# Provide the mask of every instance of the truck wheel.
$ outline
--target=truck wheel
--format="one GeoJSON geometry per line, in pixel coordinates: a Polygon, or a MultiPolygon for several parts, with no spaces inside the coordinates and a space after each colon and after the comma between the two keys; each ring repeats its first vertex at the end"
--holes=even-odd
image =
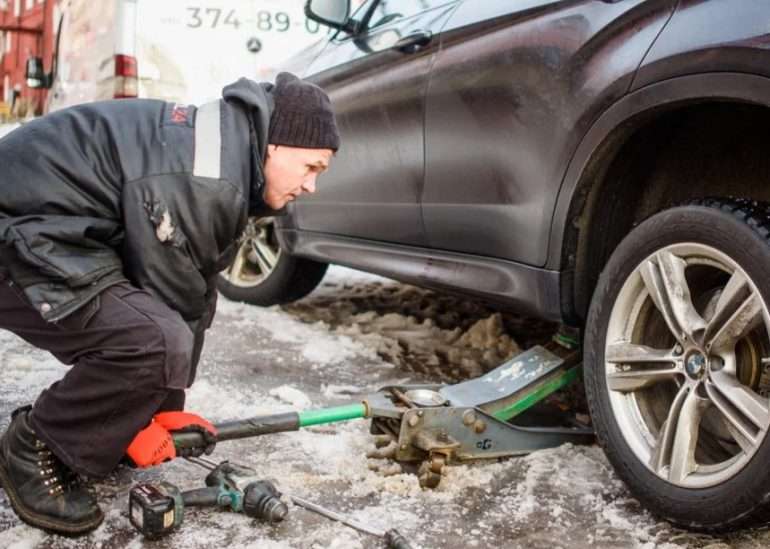
{"type": "Polygon", "coordinates": [[[738,528],[762,518],[770,498],[770,321],[770,208],[743,200],[708,200],[660,212],[635,228],[615,250],[600,278],[593,297],[586,328],[584,363],[586,393],[597,437],[613,467],[639,501],[658,516],[684,527],[707,531],[723,531],[738,528]]]}
{"type": "Polygon", "coordinates": [[[309,294],[323,279],[328,265],[307,259],[294,257],[282,251],[277,240],[272,218],[250,220],[240,242],[240,246],[233,262],[225,271],[221,272],[217,282],[219,291],[229,299],[262,306],[268,306],[295,301],[309,294]]]}

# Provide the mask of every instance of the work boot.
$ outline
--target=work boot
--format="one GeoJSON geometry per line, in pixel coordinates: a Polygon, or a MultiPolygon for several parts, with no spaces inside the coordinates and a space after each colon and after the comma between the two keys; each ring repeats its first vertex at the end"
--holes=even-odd
{"type": "Polygon", "coordinates": [[[96,528],[105,517],[97,504],[94,491],[80,477],[61,462],[36,435],[29,422],[31,406],[13,411],[11,423],[0,441],[0,481],[17,515],[26,523],[53,533],[73,536],[86,533],[96,528]]]}

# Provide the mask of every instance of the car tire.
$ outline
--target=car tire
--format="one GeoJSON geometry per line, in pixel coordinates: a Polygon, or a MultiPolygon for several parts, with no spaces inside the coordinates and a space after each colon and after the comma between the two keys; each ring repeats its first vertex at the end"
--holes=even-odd
{"type": "Polygon", "coordinates": [[[585,332],[584,370],[587,398],[597,438],[616,472],[643,505],[659,517],[686,528],[710,532],[732,530],[765,518],[770,497],[770,399],[770,366],[761,361],[770,355],[768,302],[770,298],[770,210],[764,205],[741,200],[708,200],[659,212],[633,229],[615,250],[602,273],[592,299],[585,332]]]}
{"type": "Polygon", "coordinates": [[[314,290],[324,277],[329,264],[293,256],[282,251],[276,237],[272,218],[265,219],[251,219],[239,243],[239,248],[232,264],[219,275],[217,282],[218,289],[227,299],[263,306],[269,306],[287,303],[300,299],[314,290]]]}

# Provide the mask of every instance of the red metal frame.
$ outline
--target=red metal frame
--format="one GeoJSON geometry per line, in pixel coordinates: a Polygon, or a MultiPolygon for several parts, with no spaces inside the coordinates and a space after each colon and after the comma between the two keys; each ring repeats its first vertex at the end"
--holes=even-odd
{"type": "Polygon", "coordinates": [[[21,1],[21,11],[19,17],[13,14],[13,2],[8,2],[5,9],[0,9],[0,32],[12,34],[11,49],[4,52],[0,66],[0,102],[9,91],[4,89],[5,77],[8,76],[10,89],[20,88],[20,98],[35,101],[37,113],[42,113],[48,90],[35,90],[27,87],[25,78],[26,62],[29,57],[42,57],[46,71],[51,71],[55,41],[55,35],[58,22],[53,20],[54,8],[58,0],[46,0],[42,3],[35,2],[34,6],[28,9],[25,2],[21,1]]]}

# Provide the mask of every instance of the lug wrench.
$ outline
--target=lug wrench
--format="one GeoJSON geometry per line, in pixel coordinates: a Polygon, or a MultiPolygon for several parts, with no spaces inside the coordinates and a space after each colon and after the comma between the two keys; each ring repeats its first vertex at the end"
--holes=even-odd
{"type": "Polygon", "coordinates": [[[373,528],[367,525],[362,524],[342,515],[296,496],[289,495],[290,499],[297,505],[311,511],[343,524],[361,532],[377,537],[382,538],[386,543],[387,549],[411,549],[411,546],[403,535],[400,534],[396,529],[392,529],[385,532],[373,528]]]}

